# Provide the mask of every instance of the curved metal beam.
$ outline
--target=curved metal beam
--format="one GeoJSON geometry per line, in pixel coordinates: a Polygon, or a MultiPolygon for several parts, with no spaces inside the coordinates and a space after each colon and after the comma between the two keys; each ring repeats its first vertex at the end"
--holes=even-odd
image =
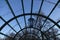
{"type": "MultiPolygon", "coordinates": [[[[20,17],[23,16],[31,15],[30,13],[25,13],[27,14],[22,14],[14,17],[9,20],[4,24],[1,26],[0,31],[10,22],[15,19],[20,17]]],[[[46,18],[56,25],[59,29],[60,27],[60,25],[59,25],[54,21],[50,18],[48,18],[48,17],[44,15],[38,14],[33,13],[32,15],[39,16],[44,17],[42,18],[46,18]]]]}
{"type": "Polygon", "coordinates": [[[27,27],[25,28],[24,28],[18,31],[13,38],[13,39],[17,36],[19,32],[25,29],[30,28],[31,28],[41,31],[44,36],[46,36],[46,38],[49,37],[44,34],[46,33],[43,33],[40,29],[33,27],[27,27]]]}
{"type": "Polygon", "coordinates": [[[31,33],[27,33],[29,34],[24,34],[18,39],[20,39],[24,36],[30,34],[31,34],[38,37],[39,40],[40,40],[40,38],[37,34],[31,33]]]}
{"type": "Polygon", "coordinates": [[[1,32],[0,33],[0,34],[7,37],[11,38],[13,38],[1,32]]]}

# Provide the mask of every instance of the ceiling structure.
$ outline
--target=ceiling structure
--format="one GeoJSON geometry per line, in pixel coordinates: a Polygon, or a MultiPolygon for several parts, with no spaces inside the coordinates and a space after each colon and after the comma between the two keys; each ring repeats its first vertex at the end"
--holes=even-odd
{"type": "MultiPolygon", "coordinates": [[[[1,3],[3,3],[2,6],[0,6],[0,9],[1,11],[0,11],[1,14],[0,14],[0,19],[1,21],[0,21],[0,34],[2,37],[9,37],[9,38],[12,38],[12,40],[15,38],[17,38],[17,35],[19,35],[19,37],[18,40],[28,40],[29,39],[29,40],[45,40],[43,39],[43,36],[40,35],[44,35],[46,37],[46,40],[48,40],[48,36],[44,33],[50,30],[51,28],[56,27],[57,29],[60,29],[60,25],[59,25],[60,20],[57,20],[60,17],[59,14],[60,11],[56,11],[59,10],[60,7],[59,8],[60,0],[52,1],[51,0],[48,1],[48,0],[1,0],[1,3]],[[36,25],[37,25],[38,19],[40,17],[44,18],[44,21],[41,28],[42,29],[42,27],[44,26],[47,20],[51,22],[52,26],[50,27],[45,32],[42,31],[40,29],[36,28],[36,25]],[[9,35],[12,32],[16,34],[13,37],[10,37],[10,35],[9,35]],[[33,25],[34,23],[31,20],[33,20],[33,21],[36,20],[35,26],[33,27],[33,25]],[[32,33],[33,32],[33,30],[35,30],[38,31],[38,35],[37,32],[34,33],[32,33]],[[40,14],[42,12],[44,15],[40,14]],[[26,33],[23,32],[26,31],[26,33]],[[30,31],[27,33],[27,31],[30,31]],[[21,35],[19,33],[21,33],[21,35]],[[50,8],[48,9],[48,8],[50,8]],[[57,13],[55,14],[55,13],[57,13]],[[35,17],[35,16],[37,16],[35,17]],[[55,18],[55,17],[57,17],[55,18]],[[41,34],[41,33],[43,33],[41,34]],[[3,2],[4,2],[4,3],[3,2]],[[46,4],[47,4],[47,5],[46,4]],[[44,9],[45,8],[45,9],[44,9]],[[55,15],[55,16],[54,15],[55,15]],[[29,20],[28,20],[29,19],[29,20]],[[30,22],[30,23],[29,22],[30,22]],[[31,23],[32,22],[32,23],[31,23]],[[30,24],[30,25],[29,25],[30,24]],[[2,36],[3,35],[3,36],[2,36]]],[[[58,36],[59,34],[55,35],[58,36]]],[[[1,4],[0,4],[1,5],[1,4]]],[[[45,27],[46,28],[46,27],[45,27]]]]}

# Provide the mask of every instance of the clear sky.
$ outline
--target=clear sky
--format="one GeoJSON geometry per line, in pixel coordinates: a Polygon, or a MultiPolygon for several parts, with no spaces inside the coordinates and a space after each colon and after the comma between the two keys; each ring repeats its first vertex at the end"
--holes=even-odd
{"type": "MultiPolygon", "coordinates": [[[[6,2],[4,1],[6,0],[0,0],[0,16],[1,16],[7,21],[12,18],[14,17],[11,12],[6,2]]],[[[22,11],[21,0],[9,0],[9,2],[16,16],[22,14],[23,12],[22,11]]],[[[48,3],[48,1],[55,3],[59,0],[45,0],[43,4],[42,10],[41,10],[47,17],[48,15],[54,6],[56,4],[48,3]]],[[[51,16],[49,17],[52,19],[57,22],[60,17],[60,4],[58,4],[58,5],[54,11],[53,12],[51,16]]],[[[31,7],[31,0],[24,0],[24,5],[25,13],[30,13],[31,7]]],[[[39,9],[41,2],[41,0],[34,0],[33,7],[33,13],[37,13],[39,9]]],[[[13,21],[9,23],[12,27],[13,26],[16,31],[20,30],[19,29],[19,26],[17,24],[15,20],[13,20],[13,21]]],[[[7,24],[6,27],[5,26],[1,32],[5,34],[8,34],[6,33],[11,31],[9,30],[11,30],[12,33],[12,29],[10,29],[10,27],[9,28],[7,24]],[[7,30],[8,30],[8,31],[7,31],[7,30]]],[[[22,17],[20,18],[18,18],[19,23],[21,24],[22,28],[25,26],[24,23],[24,18],[22,17]]],[[[0,28],[4,23],[0,18],[0,28]]],[[[28,20],[28,18],[30,17],[26,16],[26,20],[28,20]]],[[[27,22],[28,24],[28,21],[27,22]]]]}

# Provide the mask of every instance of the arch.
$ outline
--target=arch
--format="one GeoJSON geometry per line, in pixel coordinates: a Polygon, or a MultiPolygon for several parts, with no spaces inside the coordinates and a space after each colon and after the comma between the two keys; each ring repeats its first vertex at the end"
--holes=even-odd
{"type": "Polygon", "coordinates": [[[44,36],[46,36],[46,38],[49,37],[44,34],[46,33],[43,33],[40,29],[33,27],[27,27],[25,28],[24,28],[18,31],[13,38],[14,39],[20,31],[25,30],[23,29],[31,28],[41,31],[44,36]]]}
{"type": "Polygon", "coordinates": [[[39,14],[33,13],[34,14],[27,13],[26,14],[22,14],[14,17],[9,20],[1,26],[0,31],[10,22],[16,18],[18,18],[22,16],[33,15],[38,16],[42,16],[40,17],[46,18],[56,25],[59,29],[60,27],[60,25],[59,25],[54,21],[50,18],[47,17],[47,16],[39,14]]]}
{"type": "Polygon", "coordinates": [[[20,39],[25,35],[31,34],[35,36],[38,36],[36,37],[40,40],[40,37],[36,34],[30,33],[26,33],[28,34],[24,34],[18,39],[20,39]]]}

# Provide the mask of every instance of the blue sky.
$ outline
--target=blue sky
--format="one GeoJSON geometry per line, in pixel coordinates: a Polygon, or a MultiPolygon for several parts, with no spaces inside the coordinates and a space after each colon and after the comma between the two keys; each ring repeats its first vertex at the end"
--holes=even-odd
{"type": "MultiPolygon", "coordinates": [[[[7,21],[12,18],[13,18],[13,16],[7,4],[6,4],[5,0],[0,0],[0,16],[1,16],[7,21]]],[[[21,0],[9,0],[9,2],[11,5],[16,16],[23,13],[22,11],[21,0]]],[[[41,11],[47,16],[50,12],[54,6],[56,4],[47,3],[49,2],[44,1],[43,6],[41,11]]],[[[51,16],[49,17],[52,19],[57,22],[60,17],[60,11],[59,4],[53,12],[51,16]]],[[[25,13],[30,13],[31,7],[31,0],[24,0],[24,3],[25,13]]],[[[37,13],[39,9],[40,3],[41,5],[41,0],[34,0],[33,9],[33,13],[37,13]]],[[[19,26],[17,24],[15,20],[11,21],[9,24],[12,26],[14,26],[14,28],[17,32],[19,30],[19,26]],[[16,25],[16,26],[15,27],[15,25],[16,25]]],[[[1,32],[5,33],[6,35],[9,30],[13,31],[10,29],[10,26],[9,28],[7,24],[6,28],[5,26],[1,32]],[[8,30],[8,31],[7,32],[7,30],[8,30]]],[[[24,26],[24,21],[23,17],[19,18],[18,19],[18,20],[22,27],[22,29],[25,25],[24,26]]],[[[46,0],[54,3],[55,3],[59,0],[46,0]]],[[[0,18],[0,28],[4,23],[0,18]]],[[[28,20],[28,18],[30,17],[26,16],[26,20],[28,20]]],[[[27,22],[28,24],[28,21],[27,22]]]]}

